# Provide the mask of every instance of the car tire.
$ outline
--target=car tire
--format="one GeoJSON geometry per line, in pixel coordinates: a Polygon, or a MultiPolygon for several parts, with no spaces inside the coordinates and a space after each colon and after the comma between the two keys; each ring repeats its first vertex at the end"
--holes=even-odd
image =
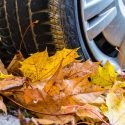
{"type": "Polygon", "coordinates": [[[82,40],[80,31],[77,20],[77,16],[78,16],[76,12],[77,10],[76,0],[22,0],[1,0],[0,3],[0,33],[2,42],[1,43],[0,51],[5,53],[0,54],[2,60],[8,60],[5,58],[7,58],[11,59],[17,50],[21,50],[22,54],[26,57],[35,52],[45,50],[47,46],[47,48],[49,53],[49,55],[53,55],[56,51],[61,49],[65,47],[68,48],[74,48],[81,47],[80,54],[84,59],[89,57],[85,46],[83,41],[82,40]],[[81,46],[82,43],[82,48],[81,46]]]}

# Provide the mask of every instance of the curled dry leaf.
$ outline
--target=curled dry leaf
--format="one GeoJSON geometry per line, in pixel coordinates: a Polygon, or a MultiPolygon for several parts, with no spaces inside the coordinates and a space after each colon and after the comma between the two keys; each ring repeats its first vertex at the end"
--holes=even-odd
{"type": "Polygon", "coordinates": [[[4,104],[2,96],[0,96],[0,108],[3,112],[7,114],[7,109],[5,104],[4,104]]]}
{"type": "Polygon", "coordinates": [[[8,73],[11,74],[18,76],[21,75],[21,71],[19,69],[21,66],[20,62],[24,61],[24,58],[21,52],[19,51],[17,51],[17,53],[15,55],[7,68],[8,73]]]}
{"type": "Polygon", "coordinates": [[[68,116],[57,116],[59,117],[48,116],[50,117],[46,116],[41,119],[35,118],[33,119],[39,124],[56,124],[63,125],[67,123],[71,123],[72,125],[76,125],[75,121],[75,117],[71,115],[66,115],[68,116]]]}
{"type": "Polygon", "coordinates": [[[4,65],[0,59],[0,73],[5,74],[7,74],[7,70],[5,69],[4,65]]]}
{"type": "Polygon", "coordinates": [[[104,89],[99,86],[94,85],[89,82],[88,78],[85,78],[79,77],[77,78],[68,80],[64,80],[65,86],[66,86],[64,90],[66,94],[67,93],[69,95],[83,94],[88,93],[100,92],[104,92],[104,89]]]}
{"type": "Polygon", "coordinates": [[[74,100],[79,103],[83,104],[87,103],[86,104],[90,103],[88,104],[104,104],[105,103],[105,99],[103,95],[102,97],[103,92],[92,92],[94,93],[89,93],[81,94],[73,96],[74,100]]]}
{"type": "Polygon", "coordinates": [[[26,79],[22,77],[18,77],[12,76],[7,78],[6,78],[2,80],[0,80],[0,91],[10,89],[15,87],[19,87],[19,86],[23,85],[26,79]]]}
{"type": "Polygon", "coordinates": [[[103,118],[103,114],[102,116],[100,109],[98,107],[91,105],[87,104],[82,106],[78,105],[66,106],[62,106],[62,111],[65,113],[77,113],[75,114],[81,118],[89,117],[90,118],[102,120],[103,118]]]}
{"type": "Polygon", "coordinates": [[[69,79],[71,79],[79,77],[84,77],[89,76],[87,77],[91,76],[91,75],[96,73],[98,69],[100,62],[92,62],[89,60],[83,63],[77,62],[75,62],[71,63],[65,67],[63,69],[64,74],[64,78],[69,79]]]}

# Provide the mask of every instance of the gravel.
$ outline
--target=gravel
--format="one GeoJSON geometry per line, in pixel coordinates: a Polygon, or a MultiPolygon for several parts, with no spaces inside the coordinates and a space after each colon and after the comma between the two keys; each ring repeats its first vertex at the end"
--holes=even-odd
{"type": "Polygon", "coordinates": [[[21,125],[19,119],[11,115],[6,115],[0,114],[0,125],[21,125]]]}

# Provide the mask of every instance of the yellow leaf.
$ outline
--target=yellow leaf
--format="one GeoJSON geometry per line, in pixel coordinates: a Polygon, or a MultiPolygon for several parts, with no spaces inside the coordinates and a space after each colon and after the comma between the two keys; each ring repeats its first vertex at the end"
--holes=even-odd
{"type": "Polygon", "coordinates": [[[11,78],[13,78],[13,75],[9,75],[1,73],[0,74],[0,79],[11,78]]]}
{"type": "Polygon", "coordinates": [[[64,90],[62,89],[66,86],[63,84],[63,80],[64,76],[63,78],[62,67],[62,61],[58,69],[54,74],[47,82],[44,87],[44,91],[49,95],[52,96],[59,95],[61,90],[64,90]]]}
{"type": "Polygon", "coordinates": [[[28,58],[24,60],[21,64],[22,64],[21,68],[20,68],[25,77],[31,78],[32,82],[34,82],[48,78],[53,75],[54,75],[54,74],[58,69],[61,63],[63,67],[68,64],[74,61],[75,59],[75,58],[79,57],[76,51],[78,50],[76,49],[66,49],[64,48],[63,50],[59,51],[53,56],[49,57],[46,49],[44,52],[38,52],[32,55],[28,58]]]}
{"type": "Polygon", "coordinates": [[[51,80],[49,80],[47,84],[46,84],[44,88],[45,92],[49,94],[51,96],[53,96],[60,93],[60,90],[58,86],[54,85],[54,82],[51,80]]]}
{"type": "Polygon", "coordinates": [[[60,90],[58,86],[51,86],[53,87],[49,90],[49,94],[50,96],[59,95],[60,94],[60,90]]]}
{"type": "Polygon", "coordinates": [[[114,83],[116,80],[117,74],[114,69],[113,65],[108,62],[103,66],[104,67],[99,66],[97,73],[91,77],[92,84],[93,83],[97,85],[103,86],[104,87],[109,86],[113,84],[114,84],[114,83]]]}
{"type": "Polygon", "coordinates": [[[53,85],[53,81],[51,80],[49,80],[44,87],[45,92],[47,92],[48,93],[50,89],[53,85]]]}
{"type": "Polygon", "coordinates": [[[120,99],[117,97],[115,93],[112,92],[108,94],[106,98],[106,102],[107,108],[103,106],[103,108],[102,108],[105,115],[106,116],[107,116],[110,122],[110,124],[115,125],[125,125],[125,100],[124,98],[120,99]]]}

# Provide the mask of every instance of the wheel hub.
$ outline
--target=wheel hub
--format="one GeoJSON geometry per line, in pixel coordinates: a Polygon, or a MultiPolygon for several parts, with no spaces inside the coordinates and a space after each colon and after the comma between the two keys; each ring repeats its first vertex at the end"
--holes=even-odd
{"type": "MultiPolygon", "coordinates": [[[[122,64],[125,64],[125,59],[123,55],[125,55],[125,14],[125,0],[81,0],[80,7],[81,5],[81,13],[83,26],[82,28],[84,29],[87,43],[93,55],[98,61],[102,61],[103,65],[107,60],[109,61],[115,66],[116,70],[118,70],[121,62],[119,64],[119,60],[122,61],[122,64]],[[121,52],[122,52],[122,59],[121,58],[121,54],[117,55],[117,57],[111,57],[103,52],[96,44],[96,43],[95,39],[101,34],[103,34],[103,36],[106,40],[106,42],[110,43],[114,48],[117,47],[119,47],[121,52]]],[[[100,44],[102,44],[101,41],[100,44]]],[[[108,46],[107,47],[108,49],[108,46]]]]}
{"type": "Polygon", "coordinates": [[[114,20],[110,23],[111,24],[107,26],[107,27],[103,32],[104,37],[106,38],[108,42],[114,46],[120,47],[120,46],[122,42],[125,38],[125,0],[115,0],[115,2],[117,9],[117,15],[114,20]]]}

